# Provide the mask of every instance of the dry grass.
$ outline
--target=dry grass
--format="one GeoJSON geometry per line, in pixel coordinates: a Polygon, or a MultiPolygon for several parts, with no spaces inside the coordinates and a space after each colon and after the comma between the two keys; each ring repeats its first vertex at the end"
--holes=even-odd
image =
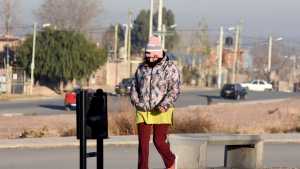
{"type": "Polygon", "coordinates": [[[58,136],[62,135],[60,134],[63,128],[67,129],[70,128],[75,128],[75,115],[71,114],[67,114],[69,115],[41,116],[23,116],[1,117],[0,115],[0,138],[15,138],[38,137],[42,137],[58,136]]]}
{"type": "Polygon", "coordinates": [[[131,104],[128,97],[119,96],[121,97],[118,99],[117,100],[111,97],[108,97],[108,106],[111,106],[111,110],[113,110],[113,112],[134,112],[134,108],[131,104]]]}
{"type": "MultiPolygon", "coordinates": [[[[174,123],[171,129],[171,133],[203,133],[212,132],[253,134],[266,133],[275,133],[300,132],[300,99],[295,99],[293,100],[269,103],[243,104],[230,104],[206,106],[195,108],[180,108],[175,110],[174,117],[174,123]]],[[[69,114],[67,115],[43,116],[28,116],[0,117],[0,138],[24,138],[28,137],[71,136],[76,136],[76,129],[75,114],[69,114]]],[[[123,104],[126,111],[118,112],[108,112],[109,128],[109,135],[129,135],[136,134],[137,132],[135,121],[135,114],[128,102],[124,100],[123,104]]],[[[120,103],[115,103],[122,107],[123,107],[120,103]]]]}
{"type": "Polygon", "coordinates": [[[295,100],[290,99],[290,100],[278,102],[266,103],[244,104],[236,104],[216,105],[210,106],[206,108],[200,108],[196,111],[208,114],[208,118],[215,124],[214,129],[215,132],[238,133],[281,133],[292,132],[297,131],[297,128],[299,128],[300,118],[299,120],[300,112],[300,100],[294,99],[295,100]]]}
{"type": "Polygon", "coordinates": [[[137,133],[137,131],[135,121],[135,114],[132,112],[128,113],[123,112],[119,113],[115,113],[109,116],[109,134],[114,135],[132,135],[137,133]]]}
{"type": "Polygon", "coordinates": [[[214,125],[213,121],[209,120],[206,114],[203,114],[196,111],[190,110],[186,109],[188,110],[182,111],[184,110],[180,110],[175,113],[174,114],[174,121],[171,130],[172,133],[206,133],[212,131],[213,131],[214,125]]]}
{"type": "Polygon", "coordinates": [[[74,127],[71,127],[67,128],[62,128],[58,130],[59,136],[63,137],[76,136],[76,128],[74,127]]]}
{"type": "Polygon", "coordinates": [[[39,138],[47,136],[49,132],[49,130],[47,126],[44,126],[44,127],[37,129],[24,129],[22,133],[19,136],[19,138],[39,138]]]}

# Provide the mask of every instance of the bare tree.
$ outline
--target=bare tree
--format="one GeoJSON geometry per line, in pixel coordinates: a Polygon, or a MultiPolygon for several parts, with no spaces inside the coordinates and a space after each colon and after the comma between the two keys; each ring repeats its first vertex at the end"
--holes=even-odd
{"type": "Polygon", "coordinates": [[[12,33],[13,28],[17,21],[17,15],[15,11],[17,11],[17,0],[1,0],[0,3],[0,13],[1,21],[2,21],[1,25],[4,26],[5,35],[8,35],[12,33]]]}
{"type": "MultiPolygon", "coordinates": [[[[250,51],[253,57],[252,60],[253,66],[253,70],[255,70],[255,77],[257,78],[261,78],[268,79],[269,75],[269,72],[267,72],[268,58],[268,45],[256,44],[250,51]]],[[[272,61],[271,66],[272,64],[272,71],[280,72],[282,69],[284,65],[284,58],[282,54],[285,51],[282,51],[283,47],[279,44],[274,44],[272,50],[272,61]]]]}
{"type": "Polygon", "coordinates": [[[80,31],[85,31],[91,23],[102,11],[102,0],[46,0],[41,6],[35,13],[36,16],[40,23],[49,23],[58,29],[66,29],[80,31]]]}

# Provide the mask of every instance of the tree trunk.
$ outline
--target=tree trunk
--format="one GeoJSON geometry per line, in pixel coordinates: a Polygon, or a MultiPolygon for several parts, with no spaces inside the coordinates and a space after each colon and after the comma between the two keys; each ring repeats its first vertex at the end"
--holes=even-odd
{"type": "Polygon", "coordinates": [[[73,78],[72,83],[72,87],[74,88],[78,87],[77,82],[75,78],[73,78]]]}
{"type": "Polygon", "coordinates": [[[60,93],[63,93],[64,91],[64,81],[62,80],[61,79],[59,85],[60,93]]]}

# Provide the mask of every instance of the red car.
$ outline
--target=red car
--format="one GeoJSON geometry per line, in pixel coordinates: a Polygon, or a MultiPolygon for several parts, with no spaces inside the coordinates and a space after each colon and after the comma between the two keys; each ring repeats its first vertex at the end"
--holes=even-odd
{"type": "Polygon", "coordinates": [[[72,91],[66,92],[64,100],[64,103],[66,110],[70,111],[71,110],[76,110],[76,90],[74,90],[72,91]]]}

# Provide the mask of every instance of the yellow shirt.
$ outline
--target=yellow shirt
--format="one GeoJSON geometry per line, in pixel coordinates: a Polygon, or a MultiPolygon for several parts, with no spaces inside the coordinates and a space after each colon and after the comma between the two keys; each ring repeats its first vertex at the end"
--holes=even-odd
{"type": "Polygon", "coordinates": [[[137,111],[136,114],[136,122],[138,125],[138,123],[155,124],[172,124],[172,121],[174,108],[169,108],[166,112],[160,113],[162,112],[147,112],[137,111]]]}

